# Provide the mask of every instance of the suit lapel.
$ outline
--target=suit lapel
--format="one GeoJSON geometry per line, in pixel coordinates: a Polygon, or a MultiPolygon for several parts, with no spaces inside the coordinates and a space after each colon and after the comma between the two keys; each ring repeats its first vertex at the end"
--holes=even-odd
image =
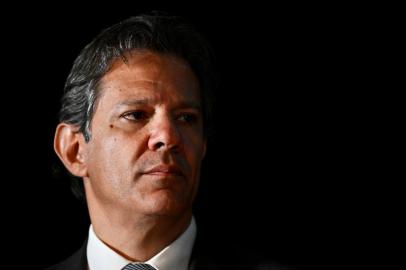
{"type": "Polygon", "coordinates": [[[47,269],[48,270],[87,270],[88,266],[86,253],[87,241],[86,241],[82,247],[75,253],[70,257],[64,261],[54,266],[47,269]]]}
{"type": "Polygon", "coordinates": [[[210,256],[208,256],[207,249],[205,244],[203,244],[202,238],[198,233],[193,247],[193,248],[189,264],[189,266],[188,270],[218,270],[220,269],[215,263],[213,259],[212,260],[210,256]]]}

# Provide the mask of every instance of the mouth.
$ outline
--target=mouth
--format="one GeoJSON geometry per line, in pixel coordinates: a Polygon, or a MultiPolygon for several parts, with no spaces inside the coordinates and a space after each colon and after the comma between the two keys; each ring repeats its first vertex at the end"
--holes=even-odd
{"type": "Polygon", "coordinates": [[[159,165],[147,170],[146,170],[143,174],[154,176],[165,177],[169,177],[174,176],[178,177],[180,176],[184,176],[184,174],[183,172],[178,166],[174,165],[159,165]]]}

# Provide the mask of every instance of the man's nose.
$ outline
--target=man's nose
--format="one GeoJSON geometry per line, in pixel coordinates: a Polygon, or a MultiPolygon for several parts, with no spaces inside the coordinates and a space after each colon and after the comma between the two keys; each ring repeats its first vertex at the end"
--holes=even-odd
{"type": "Polygon", "coordinates": [[[156,119],[155,120],[152,126],[150,136],[148,143],[149,149],[155,151],[165,151],[169,150],[174,151],[179,151],[181,146],[181,136],[179,128],[176,124],[175,120],[168,116],[163,116],[156,119]]]}

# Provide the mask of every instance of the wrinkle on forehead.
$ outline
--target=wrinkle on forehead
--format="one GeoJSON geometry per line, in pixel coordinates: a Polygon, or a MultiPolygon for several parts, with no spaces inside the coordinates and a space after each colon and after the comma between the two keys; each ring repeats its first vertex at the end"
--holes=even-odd
{"type": "Polygon", "coordinates": [[[126,53],[123,58],[118,58],[113,61],[109,70],[106,75],[111,71],[115,69],[120,67],[125,66],[129,69],[137,69],[139,64],[148,64],[153,72],[154,68],[158,72],[160,68],[165,62],[187,70],[191,70],[190,66],[185,60],[181,58],[171,54],[167,54],[163,53],[153,52],[149,50],[133,50],[133,51],[126,53]]]}
{"type": "Polygon", "coordinates": [[[147,51],[143,53],[137,52],[128,56],[128,61],[124,63],[123,59],[116,59],[113,63],[111,68],[102,79],[100,82],[100,96],[104,96],[108,93],[109,98],[99,101],[102,103],[109,102],[114,102],[121,103],[126,100],[137,99],[135,100],[144,99],[153,100],[153,103],[189,104],[191,103],[196,104],[200,107],[201,100],[199,83],[193,71],[185,61],[174,56],[147,51]]]}
{"type": "MultiPolygon", "coordinates": [[[[199,82],[194,72],[186,61],[178,57],[169,54],[157,53],[146,50],[141,51],[137,50],[127,54],[126,56],[127,62],[120,58],[115,60],[114,60],[108,72],[102,77],[100,84],[102,89],[106,82],[110,82],[113,76],[115,80],[120,79],[130,82],[135,82],[141,85],[145,83],[157,89],[164,80],[162,77],[176,72],[176,76],[172,76],[171,79],[176,81],[181,85],[185,83],[184,77],[193,77],[194,79],[193,85],[183,86],[186,87],[191,87],[199,89],[199,82]],[[185,76],[179,76],[179,71],[183,72],[185,76]]],[[[192,81],[188,80],[188,84],[192,81]]]]}

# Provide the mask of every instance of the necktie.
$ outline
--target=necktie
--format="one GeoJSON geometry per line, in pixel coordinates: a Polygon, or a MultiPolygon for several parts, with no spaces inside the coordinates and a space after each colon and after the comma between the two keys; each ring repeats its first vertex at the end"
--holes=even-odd
{"type": "Polygon", "coordinates": [[[158,270],[152,266],[148,264],[141,263],[137,263],[133,264],[129,263],[129,264],[125,266],[122,270],[158,270]]]}

